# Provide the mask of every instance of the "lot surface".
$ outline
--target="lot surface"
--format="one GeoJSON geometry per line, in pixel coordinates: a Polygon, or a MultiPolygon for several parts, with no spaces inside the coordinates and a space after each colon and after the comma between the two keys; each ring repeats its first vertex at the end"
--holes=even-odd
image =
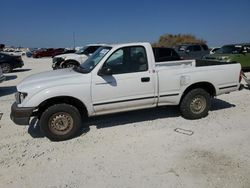
{"type": "Polygon", "coordinates": [[[90,130],[71,140],[62,142],[52,142],[43,136],[36,127],[24,127],[15,125],[9,118],[11,104],[14,102],[15,87],[21,80],[29,75],[51,69],[51,58],[36,59],[23,58],[25,63],[24,67],[10,74],[6,74],[8,80],[0,84],[0,110],[3,114],[0,124],[0,187],[37,188],[52,187],[50,188],[83,187],[93,188],[98,187],[116,188],[135,187],[156,188],[160,187],[177,188],[200,188],[215,187],[250,188],[250,90],[244,90],[221,96],[213,100],[211,112],[208,117],[198,120],[186,120],[181,117],[176,107],[168,107],[104,116],[88,120],[87,124],[90,125],[90,130]],[[175,131],[176,128],[192,131],[192,135],[183,134],[175,131]]]}

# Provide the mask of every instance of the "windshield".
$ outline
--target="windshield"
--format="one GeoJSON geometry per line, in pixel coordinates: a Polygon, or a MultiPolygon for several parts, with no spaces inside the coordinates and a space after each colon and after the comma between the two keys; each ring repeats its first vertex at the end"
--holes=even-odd
{"type": "Polygon", "coordinates": [[[180,51],[185,51],[187,47],[187,45],[181,45],[177,47],[177,50],[180,51]]]}
{"type": "Polygon", "coordinates": [[[74,53],[79,54],[83,54],[85,50],[87,47],[87,46],[80,48],[74,53]]]}
{"type": "Polygon", "coordinates": [[[79,66],[80,71],[84,73],[88,73],[92,71],[94,68],[102,59],[111,49],[111,47],[102,47],[100,48],[91,56],[83,63],[79,66]]]}
{"type": "Polygon", "coordinates": [[[224,46],[216,51],[215,53],[218,54],[233,54],[240,53],[240,52],[242,48],[241,46],[227,45],[229,46],[224,46]]]}

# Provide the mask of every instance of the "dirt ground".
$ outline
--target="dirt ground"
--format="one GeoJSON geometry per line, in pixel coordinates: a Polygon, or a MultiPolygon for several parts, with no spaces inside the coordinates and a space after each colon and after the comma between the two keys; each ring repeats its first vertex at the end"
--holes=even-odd
{"type": "Polygon", "coordinates": [[[0,188],[42,188],[46,187],[51,188],[88,188],[104,187],[111,188],[128,188],[132,187],[155,188],[165,187],[172,188],[202,188],[213,187],[250,188],[250,90],[244,90],[220,96],[212,101],[212,108],[208,117],[198,120],[186,120],[181,117],[176,107],[169,107],[131,112],[89,119],[86,123],[90,126],[90,130],[71,140],[62,142],[53,142],[42,136],[38,128],[33,126],[28,127],[15,125],[9,118],[11,105],[14,101],[15,86],[26,76],[51,69],[52,60],[48,58],[37,59],[23,58],[25,63],[23,68],[6,75],[7,80],[0,84],[0,110],[3,114],[0,124],[0,188]],[[175,131],[177,128],[188,130],[187,134],[175,131]]]}

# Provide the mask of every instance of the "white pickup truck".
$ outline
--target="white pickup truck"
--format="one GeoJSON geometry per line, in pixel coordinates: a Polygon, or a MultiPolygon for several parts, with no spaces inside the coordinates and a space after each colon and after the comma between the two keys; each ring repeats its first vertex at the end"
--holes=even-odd
{"type": "Polygon", "coordinates": [[[78,66],[82,63],[88,59],[88,57],[92,55],[99,47],[103,46],[103,44],[89,44],[82,48],[81,48],[74,53],[63,54],[53,57],[53,61],[52,66],[53,70],[57,69],[75,67],[73,66],[78,66]]]}
{"type": "Polygon", "coordinates": [[[127,44],[106,45],[97,50],[90,58],[78,67],[47,72],[36,74],[26,78],[17,86],[16,101],[12,106],[11,114],[11,118],[16,124],[25,125],[29,125],[30,117],[36,116],[40,122],[39,124],[41,129],[48,138],[52,140],[63,140],[71,138],[76,134],[83,125],[84,119],[87,117],[133,110],[156,107],[166,105],[179,105],[182,116],[188,119],[197,119],[207,116],[210,106],[210,99],[215,96],[238,90],[240,87],[240,79],[241,66],[237,63],[226,63],[206,62],[191,60],[185,60],[155,63],[155,57],[150,43],[131,43],[127,44]]]}

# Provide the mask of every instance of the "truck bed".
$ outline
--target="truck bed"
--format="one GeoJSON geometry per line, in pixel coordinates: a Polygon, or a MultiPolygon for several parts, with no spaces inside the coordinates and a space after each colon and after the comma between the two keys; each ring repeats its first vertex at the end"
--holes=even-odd
{"type": "Polygon", "coordinates": [[[223,62],[215,61],[201,60],[196,60],[196,64],[195,62],[196,67],[209,66],[224,65],[233,64],[237,64],[237,62],[223,62]]]}
{"type": "Polygon", "coordinates": [[[177,61],[173,61],[157,62],[155,63],[157,70],[159,70],[164,69],[168,67],[169,68],[179,68],[196,67],[215,66],[225,65],[236,64],[238,63],[236,62],[222,62],[216,61],[198,60],[179,60],[177,61]]]}

